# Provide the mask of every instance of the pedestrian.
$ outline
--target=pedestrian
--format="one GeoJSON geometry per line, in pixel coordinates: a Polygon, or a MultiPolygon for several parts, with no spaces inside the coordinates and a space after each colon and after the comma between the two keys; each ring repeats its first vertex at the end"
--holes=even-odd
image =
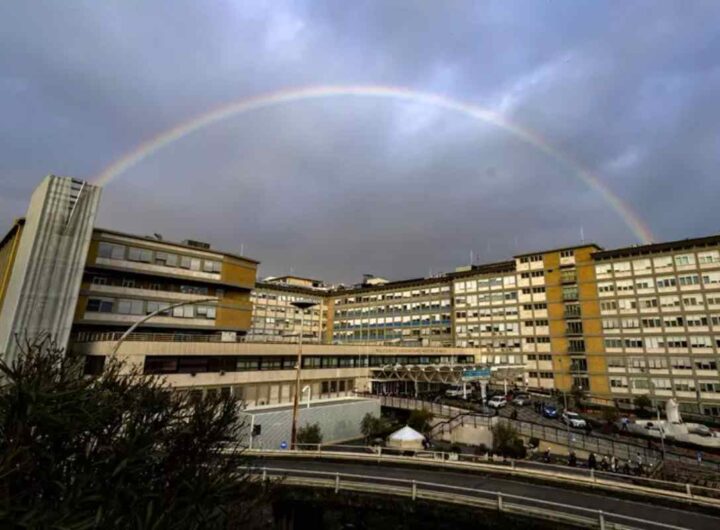
{"type": "Polygon", "coordinates": [[[588,468],[593,470],[596,469],[597,463],[596,457],[592,451],[589,455],[588,460],[588,468]]]}
{"type": "Polygon", "coordinates": [[[611,459],[611,469],[614,473],[618,471],[619,463],[618,459],[614,454],[611,459]]]}
{"type": "Polygon", "coordinates": [[[622,429],[620,430],[627,431],[628,431],[628,426],[629,420],[626,416],[621,419],[622,427],[622,429]]]}
{"type": "Polygon", "coordinates": [[[628,475],[630,474],[631,466],[631,462],[632,461],[628,460],[624,463],[622,471],[623,473],[628,475]]]}
{"type": "Polygon", "coordinates": [[[546,448],[543,454],[543,462],[548,463],[550,463],[550,449],[548,448],[546,448]]]}
{"type": "Polygon", "coordinates": [[[601,466],[602,471],[607,472],[609,468],[609,462],[606,454],[602,458],[600,466],[601,466]]]}
{"type": "Polygon", "coordinates": [[[568,465],[571,467],[576,467],[577,463],[577,459],[576,455],[574,451],[571,451],[569,456],[568,465]]]}

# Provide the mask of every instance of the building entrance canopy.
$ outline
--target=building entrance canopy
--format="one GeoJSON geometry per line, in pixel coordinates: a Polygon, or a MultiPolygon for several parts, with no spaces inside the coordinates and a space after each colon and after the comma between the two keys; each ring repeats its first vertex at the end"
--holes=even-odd
{"type": "Polygon", "coordinates": [[[480,365],[470,364],[438,365],[407,365],[395,364],[371,369],[371,377],[373,381],[381,382],[394,381],[408,381],[419,383],[459,384],[463,382],[474,381],[514,381],[516,377],[522,376],[524,368],[522,364],[512,365],[480,365]]]}

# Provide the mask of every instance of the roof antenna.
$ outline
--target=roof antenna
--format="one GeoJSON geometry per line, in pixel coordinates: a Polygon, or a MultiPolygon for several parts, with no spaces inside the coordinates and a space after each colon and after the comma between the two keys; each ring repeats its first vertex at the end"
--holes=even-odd
{"type": "Polygon", "coordinates": [[[470,252],[470,264],[471,266],[474,262],[474,254],[472,250],[470,252]]]}
{"type": "Polygon", "coordinates": [[[583,226],[581,224],[580,229],[580,233],[581,243],[583,244],[585,243],[584,230],[583,226]]]}

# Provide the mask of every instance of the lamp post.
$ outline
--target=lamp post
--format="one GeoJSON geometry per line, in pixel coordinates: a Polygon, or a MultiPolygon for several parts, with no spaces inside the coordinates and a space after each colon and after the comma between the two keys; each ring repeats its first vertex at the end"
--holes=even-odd
{"type": "Polygon", "coordinates": [[[316,302],[308,301],[296,301],[290,303],[295,307],[301,311],[301,322],[298,345],[298,349],[296,365],[296,380],[293,404],[293,414],[291,432],[291,442],[290,449],[296,449],[297,428],[297,419],[300,390],[302,356],[303,334],[305,310],[318,304],[316,302]]]}
{"type": "Polygon", "coordinates": [[[179,302],[157,310],[145,316],[130,326],[117,341],[112,351],[112,355],[115,356],[118,351],[120,346],[131,333],[139,326],[159,314],[178,307],[208,302],[218,302],[218,297],[209,297],[195,300],[179,302]]]}

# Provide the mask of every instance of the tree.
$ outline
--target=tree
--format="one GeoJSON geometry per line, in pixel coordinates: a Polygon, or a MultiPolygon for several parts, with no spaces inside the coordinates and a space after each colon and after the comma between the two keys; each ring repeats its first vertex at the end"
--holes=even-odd
{"type": "Polygon", "coordinates": [[[419,432],[426,434],[431,428],[431,422],[434,416],[431,412],[424,409],[417,410],[414,410],[410,413],[407,424],[412,428],[419,432]]]}
{"type": "Polygon", "coordinates": [[[322,435],[319,423],[312,424],[308,424],[302,427],[298,430],[297,437],[297,444],[318,444],[322,443],[323,436],[322,435]]]}
{"type": "Polygon", "coordinates": [[[65,355],[46,334],[33,341],[25,340],[19,357],[11,366],[0,360],[0,528],[179,528],[186,529],[247,527],[264,498],[259,487],[248,477],[239,442],[240,421],[238,401],[233,397],[218,392],[199,399],[182,392],[173,392],[164,380],[128,368],[110,358],[99,377],[84,377],[82,359],[65,355]]]}
{"type": "Polygon", "coordinates": [[[644,412],[653,405],[650,399],[647,395],[639,395],[634,398],[634,405],[639,409],[644,412]]]}
{"type": "Polygon", "coordinates": [[[392,427],[390,423],[386,418],[374,416],[370,413],[367,413],[362,420],[360,429],[366,440],[369,440],[373,438],[382,437],[389,433],[392,427]]]}
{"type": "Polygon", "coordinates": [[[503,456],[508,456],[512,458],[524,458],[527,454],[522,440],[513,426],[506,422],[498,422],[492,427],[493,439],[493,451],[503,456]]]}

